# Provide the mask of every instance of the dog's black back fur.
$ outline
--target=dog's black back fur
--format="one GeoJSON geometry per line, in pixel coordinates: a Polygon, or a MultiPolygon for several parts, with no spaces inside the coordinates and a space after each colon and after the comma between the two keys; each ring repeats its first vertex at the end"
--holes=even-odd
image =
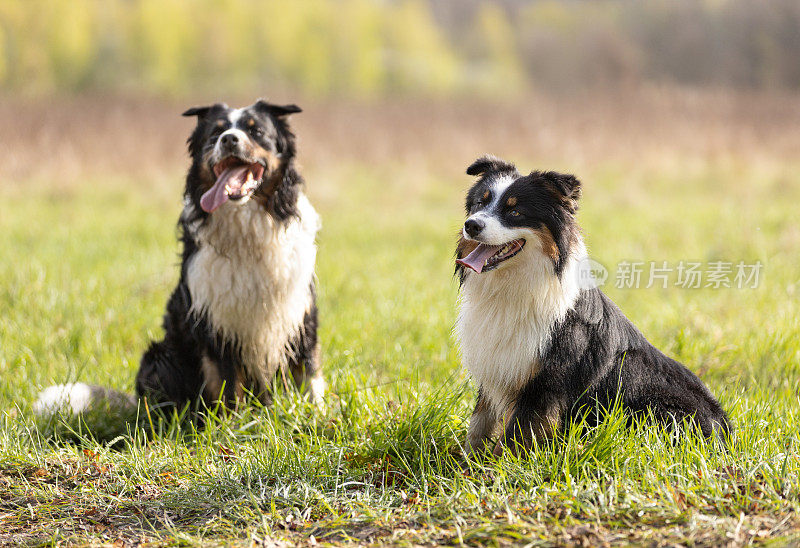
{"type": "Polygon", "coordinates": [[[532,420],[540,414],[545,415],[544,409],[550,402],[563,409],[560,421],[563,425],[588,415],[591,424],[602,420],[602,415],[619,401],[627,412],[645,417],[651,412],[656,419],[668,425],[688,419],[698,427],[707,438],[717,434],[727,437],[731,428],[728,417],[705,385],[686,367],[654,347],[607,296],[598,288],[582,290],[563,322],[554,327],[550,347],[544,359],[546,364],[541,373],[522,389],[514,412],[523,420],[532,420]]]}

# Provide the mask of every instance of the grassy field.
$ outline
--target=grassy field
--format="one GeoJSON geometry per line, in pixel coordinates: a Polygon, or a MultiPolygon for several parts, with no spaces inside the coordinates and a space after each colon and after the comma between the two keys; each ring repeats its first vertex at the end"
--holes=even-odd
{"type": "Polygon", "coordinates": [[[0,170],[5,182],[0,189],[0,379],[0,544],[287,544],[330,543],[405,544],[733,544],[800,541],[800,280],[797,258],[800,253],[800,177],[797,98],[720,97],[677,94],[602,107],[577,99],[496,107],[497,128],[469,114],[488,111],[491,105],[384,105],[311,108],[296,119],[309,192],[323,218],[318,266],[323,361],[331,392],[320,412],[293,393],[283,393],[270,409],[248,407],[226,416],[217,413],[202,432],[180,423],[164,424],[152,438],[114,418],[88,417],[86,423],[34,421],[29,408],[42,386],[75,379],[131,391],[138,359],[150,339],[159,336],[164,303],[177,278],[175,224],[179,212],[187,121],[173,117],[179,106],[119,101],[108,120],[96,113],[88,131],[68,109],[18,102],[0,106],[0,120],[38,116],[40,130],[27,129],[0,170]],[[519,460],[509,456],[479,465],[464,461],[461,452],[474,392],[461,368],[451,336],[458,285],[452,277],[454,234],[460,224],[463,193],[471,182],[462,171],[476,155],[492,151],[517,162],[521,169],[553,168],[573,171],[585,184],[581,220],[591,256],[612,270],[605,290],[656,345],[685,363],[710,385],[738,426],[731,451],[691,438],[676,439],[646,423],[629,428],[615,415],[595,429],[581,428],[519,460]],[[756,289],[616,288],[613,275],[620,260],[675,264],[680,261],[764,263],[756,289]],[[419,153],[426,134],[434,141],[419,153]]]}

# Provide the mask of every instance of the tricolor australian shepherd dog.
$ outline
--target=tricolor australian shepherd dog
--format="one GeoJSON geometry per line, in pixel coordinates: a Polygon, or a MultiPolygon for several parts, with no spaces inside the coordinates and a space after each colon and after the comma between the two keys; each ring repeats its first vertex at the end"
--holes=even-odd
{"type": "MultiPolygon", "coordinates": [[[[320,370],[317,336],[317,312],[315,290],[316,235],[320,218],[304,194],[304,182],[295,165],[295,139],[286,118],[302,109],[294,105],[277,105],[261,100],[248,107],[235,109],[223,104],[188,109],[183,115],[197,117],[197,125],[187,143],[192,161],[186,180],[183,210],[179,220],[182,254],[179,282],[169,298],[163,322],[165,338],[152,344],[142,357],[136,381],[137,396],[164,407],[221,401],[229,405],[250,394],[269,404],[273,380],[290,378],[319,402],[325,386],[320,370]]],[[[66,403],[78,411],[84,401],[109,396],[107,391],[79,384],[48,388],[37,407],[42,410],[66,403]]]]}
{"type": "Polygon", "coordinates": [[[542,442],[581,417],[597,422],[604,411],[619,402],[629,415],[651,415],[668,426],[682,425],[685,420],[699,428],[705,436],[726,437],[732,428],[727,416],[705,385],[690,370],[653,347],[622,312],[596,287],[586,288],[579,281],[579,266],[588,255],[575,217],[582,186],[574,176],[550,172],[519,173],[514,165],[487,155],[470,165],[466,174],[479,177],[466,196],[466,219],[457,248],[456,272],[460,279],[460,305],[456,330],[464,364],[478,386],[478,397],[469,427],[467,445],[470,452],[530,449],[534,441],[542,442]]]}

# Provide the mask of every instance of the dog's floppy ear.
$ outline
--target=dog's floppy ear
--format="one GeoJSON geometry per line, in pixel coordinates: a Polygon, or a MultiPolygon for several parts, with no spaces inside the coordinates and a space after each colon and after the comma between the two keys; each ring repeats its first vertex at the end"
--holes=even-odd
{"type": "Polygon", "coordinates": [[[228,108],[226,104],[222,103],[218,103],[210,106],[193,107],[185,111],[182,116],[188,117],[192,116],[196,116],[200,119],[204,118],[210,111],[215,110],[224,109],[228,108]]]}
{"type": "Polygon", "coordinates": [[[281,117],[290,115],[296,113],[302,112],[301,108],[295,104],[279,105],[272,104],[263,99],[259,99],[255,104],[255,107],[276,117],[281,117]]]}
{"type": "Polygon", "coordinates": [[[477,176],[488,172],[497,171],[512,171],[516,169],[514,165],[498,158],[492,155],[484,155],[476,160],[467,168],[466,172],[468,175],[477,176]]]}
{"type": "MultiPolygon", "coordinates": [[[[565,174],[549,171],[550,172],[539,173],[548,188],[561,200],[563,205],[573,214],[578,210],[578,202],[581,196],[581,182],[575,177],[569,174],[565,174]]],[[[537,172],[533,172],[532,176],[537,172]]]]}

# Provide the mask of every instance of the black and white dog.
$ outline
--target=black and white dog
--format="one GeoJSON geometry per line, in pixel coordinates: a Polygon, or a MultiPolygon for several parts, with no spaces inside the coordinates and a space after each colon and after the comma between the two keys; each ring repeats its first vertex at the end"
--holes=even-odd
{"type": "Polygon", "coordinates": [[[579,181],[571,175],[535,171],[523,177],[512,164],[487,155],[469,166],[467,174],[479,177],[466,196],[467,217],[457,248],[456,270],[461,286],[456,332],[464,365],[478,385],[478,397],[469,428],[467,444],[470,452],[482,452],[502,427],[493,451],[498,455],[505,449],[513,452],[549,438],[581,415],[595,421],[618,400],[630,415],[650,414],[669,425],[689,419],[707,436],[725,436],[732,430],[727,415],[703,383],[689,369],[658,351],[599,289],[580,283],[579,270],[587,254],[575,216],[581,191],[579,181]]]}
{"type": "MultiPolygon", "coordinates": [[[[220,400],[229,405],[249,392],[267,404],[276,375],[284,380],[289,375],[318,402],[326,388],[319,366],[315,285],[316,234],[319,228],[319,217],[303,192],[304,183],[295,166],[295,139],[286,117],[302,110],[294,105],[279,106],[260,100],[247,108],[233,109],[224,104],[188,109],[183,116],[197,116],[197,125],[188,141],[192,162],[186,181],[183,210],[179,222],[183,249],[179,282],[168,301],[164,318],[165,339],[152,344],[144,354],[136,380],[137,395],[157,404],[181,406],[202,402],[208,404],[220,400]]],[[[67,403],[76,411],[96,397],[108,397],[108,391],[79,383],[46,389],[36,406],[40,411],[67,403]]]]}

